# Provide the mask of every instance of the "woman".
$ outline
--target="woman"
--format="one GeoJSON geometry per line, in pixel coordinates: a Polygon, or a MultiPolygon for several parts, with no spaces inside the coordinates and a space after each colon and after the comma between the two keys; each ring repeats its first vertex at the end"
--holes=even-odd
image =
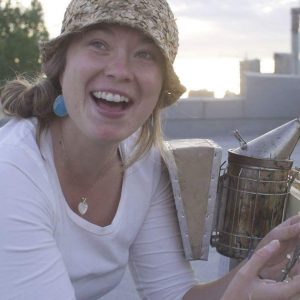
{"type": "MultiPolygon", "coordinates": [[[[188,262],[184,261],[168,175],[161,161],[161,140],[159,116],[161,109],[175,102],[184,90],[172,67],[178,48],[178,34],[173,15],[165,0],[114,0],[73,0],[66,11],[61,34],[42,46],[43,70],[45,75],[32,84],[18,78],[4,87],[1,97],[4,111],[13,118],[1,129],[0,136],[0,237],[0,281],[1,299],[98,299],[110,291],[120,282],[128,263],[142,299],[272,299],[274,288],[280,296],[282,283],[273,283],[271,293],[264,284],[273,276],[278,277],[286,262],[285,255],[295,247],[300,232],[299,217],[293,218],[272,231],[262,242],[259,250],[248,263],[214,283],[197,285],[188,262]],[[264,263],[272,255],[273,263],[264,263]],[[259,274],[266,279],[258,279],[259,274]],[[256,259],[267,256],[265,260],[256,259]]],[[[289,289],[286,300],[300,292],[299,280],[296,276],[293,281],[285,284],[289,289]]]]}

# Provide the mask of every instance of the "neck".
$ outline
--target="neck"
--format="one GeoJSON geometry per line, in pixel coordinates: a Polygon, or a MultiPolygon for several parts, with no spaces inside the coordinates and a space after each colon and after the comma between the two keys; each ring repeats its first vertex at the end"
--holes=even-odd
{"type": "Polygon", "coordinates": [[[89,139],[84,137],[84,135],[73,137],[75,136],[69,128],[67,123],[59,119],[54,125],[52,129],[53,144],[56,162],[71,173],[73,177],[81,178],[89,182],[93,181],[111,172],[116,170],[120,171],[121,167],[121,161],[118,149],[118,145],[114,144],[102,144],[94,142],[89,139]]]}

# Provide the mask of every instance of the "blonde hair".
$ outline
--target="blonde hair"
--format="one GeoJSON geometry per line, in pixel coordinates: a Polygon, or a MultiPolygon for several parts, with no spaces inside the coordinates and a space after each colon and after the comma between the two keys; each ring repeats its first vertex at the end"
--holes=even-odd
{"type": "MultiPolygon", "coordinates": [[[[51,58],[43,64],[42,70],[45,75],[41,75],[34,79],[29,79],[23,76],[19,76],[14,80],[8,82],[2,87],[0,97],[4,114],[11,117],[24,118],[37,117],[39,126],[38,129],[37,140],[39,141],[41,132],[49,126],[51,121],[57,118],[53,112],[53,103],[56,97],[61,94],[61,88],[59,78],[65,67],[66,50],[72,37],[70,37],[59,47],[51,58]]],[[[162,151],[163,147],[163,139],[160,113],[164,103],[163,96],[160,96],[157,104],[151,115],[143,125],[140,131],[139,137],[137,140],[135,150],[129,159],[124,163],[126,168],[144,156],[154,144],[162,151]]]]}

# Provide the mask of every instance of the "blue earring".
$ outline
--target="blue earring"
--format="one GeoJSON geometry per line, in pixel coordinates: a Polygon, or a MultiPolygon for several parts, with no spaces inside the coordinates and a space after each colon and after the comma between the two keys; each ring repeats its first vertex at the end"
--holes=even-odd
{"type": "Polygon", "coordinates": [[[66,107],[65,102],[63,95],[58,95],[53,104],[53,110],[56,116],[60,117],[64,117],[68,115],[68,112],[66,107]]]}

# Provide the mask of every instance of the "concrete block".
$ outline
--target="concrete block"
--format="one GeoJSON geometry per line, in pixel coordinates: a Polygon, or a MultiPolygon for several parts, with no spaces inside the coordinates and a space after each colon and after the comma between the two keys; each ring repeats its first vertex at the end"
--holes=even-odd
{"type": "Polygon", "coordinates": [[[180,99],[178,102],[171,106],[165,109],[164,113],[163,113],[165,118],[170,119],[188,119],[199,118],[203,118],[204,114],[204,102],[196,98],[196,99],[191,98],[187,98],[185,99],[180,99]]]}
{"type": "Polygon", "coordinates": [[[220,118],[224,119],[229,118],[242,118],[244,115],[244,98],[240,98],[219,99],[203,103],[205,108],[204,110],[205,114],[204,118],[207,119],[213,119],[220,118]]]}
{"type": "Polygon", "coordinates": [[[291,119],[298,117],[300,114],[300,76],[276,74],[267,75],[247,74],[247,87],[245,107],[245,115],[250,118],[262,117],[269,118],[283,118],[287,117],[291,119]]]}

